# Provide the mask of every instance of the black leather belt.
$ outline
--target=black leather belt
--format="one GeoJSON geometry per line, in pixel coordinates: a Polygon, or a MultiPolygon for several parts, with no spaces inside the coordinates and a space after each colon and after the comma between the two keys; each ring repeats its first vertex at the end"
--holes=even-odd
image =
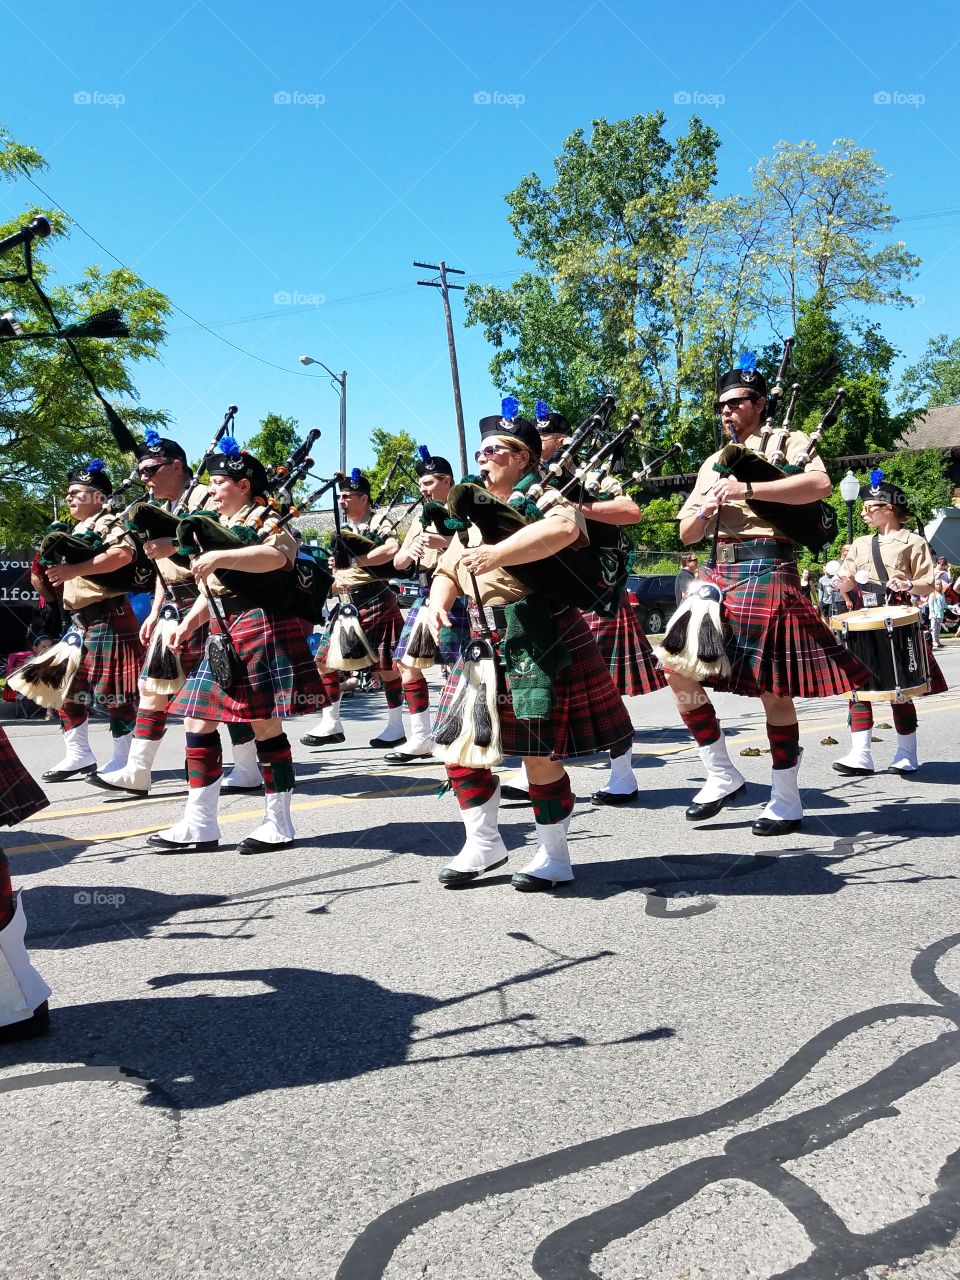
{"type": "Polygon", "coordinates": [[[386,593],[393,595],[392,589],[385,583],[371,583],[347,589],[353,605],[359,606],[371,603],[386,593]]]}
{"type": "Polygon", "coordinates": [[[168,591],[177,604],[193,604],[199,596],[199,589],[194,581],[181,581],[168,584],[168,591]]]}
{"type": "Polygon", "coordinates": [[[242,613],[261,607],[234,594],[229,594],[213,598],[225,616],[230,619],[242,613]]]}
{"type": "Polygon", "coordinates": [[[112,615],[122,614],[127,604],[127,595],[114,597],[72,611],[71,617],[82,626],[89,626],[112,615]]]}
{"type": "Polygon", "coordinates": [[[717,548],[717,564],[727,564],[754,561],[794,561],[796,553],[794,544],[783,540],[765,539],[739,541],[735,540],[721,541],[717,548]]]}

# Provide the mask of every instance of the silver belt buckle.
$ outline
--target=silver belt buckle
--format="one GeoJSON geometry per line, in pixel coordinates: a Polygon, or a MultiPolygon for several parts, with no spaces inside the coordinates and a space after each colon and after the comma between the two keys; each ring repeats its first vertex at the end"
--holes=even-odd
{"type": "Polygon", "coordinates": [[[731,543],[729,544],[719,544],[717,550],[717,563],[730,564],[736,563],[736,545],[731,543]]]}
{"type": "Polygon", "coordinates": [[[489,630],[494,631],[496,628],[494,610],[492,606],[483,606],[481,615],[481,610],[475,602],[471,601],[468,607],[470,621],[477,629],[481,629],[481,618],[485,621],[489,630]]]}

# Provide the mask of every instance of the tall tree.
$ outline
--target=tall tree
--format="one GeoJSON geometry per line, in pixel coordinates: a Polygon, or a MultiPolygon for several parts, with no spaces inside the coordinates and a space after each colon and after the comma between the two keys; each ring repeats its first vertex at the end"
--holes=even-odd
{"type": "Polygon", "coordinates": [[[375,457],[374,464],[364,470],[370,482],[372,497],[376,499],[399,455],[401,460],[384,500],[389,501],[397,493],[399,502],[413,501],[418,493],[417,479],[414,467],[417,457],[417,442],[404,430],[392,434],[378,426],[371,431],[370,441],[375,457]]]}
{"type": "Polygon", "coordinates": [[[950,339],[947,334],[940,334],[928,340],[926,348],[919,361],[905,369],[902,376],[898,401],[904,407],[916,405],[926,408],[960,403],[960,338],[950,339]]]}
{"type": "MultiPolygon", "coordinates": [[[[117,479],[127,475],[133,460],[119,452],[105,423],[103,412],[79,367],[61,341],[0,341],[0,545],[28,547],[35,542],[52,514],[54,497],[65,490],[67,470],[94,456],[103,459],[117,479]]],[[[51,238],[34,243],[34,271],[62,323],[73,323],[113,305],[121,311],[130,331],[129,339],[79,339],[76,346],[102,392],[116,404],[121,417],[133,429],[164,425],[167,416],[138,402],[130,365],[155,356],[164,336],[164,322],[171,308],[165,296],[124,268],[107,271],[93,264],[76,284],[53,286],[45,258],[52,243],[68,233],[68,220],[58,212],[33,206],[0,226],[0,236],[10,234],[38,214],[48,218],[53,228],[51,238]]],[[[0,311],[10,311],[26,333],[51,329],[50,319],[31,284],[0,279],[0,311]]],[[[16,142],[0,128],[0,178],[12,182],[46,167],[38,151],[16,142]]],[[[0,277],[22,273],[22,250],[16,249],[0,258],[0,277]]]]}

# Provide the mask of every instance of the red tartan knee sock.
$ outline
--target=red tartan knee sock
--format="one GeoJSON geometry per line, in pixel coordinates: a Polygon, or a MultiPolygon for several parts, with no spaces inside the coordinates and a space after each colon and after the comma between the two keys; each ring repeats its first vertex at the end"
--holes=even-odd
{"type": "Polygon", "coordinates": [[[286,735],[283,733],[270,739],[257,741],[256,750],[264,781],[265,794],[293,791],[294,787],[294,770],[290,743],[286,735]]]}
{"type": "Polygon", "coordinates": [[[403,706],[403,689],[402,682],[398,680],[389,683],[381,676],[383,680],[383,689],[388,709],[395,709],[403,706]]]}
{"type": "Polygon", "coordinates": [[[190,787],[205,787],[214,784],[222,774],[222,746],[218,730],[214,730],[207,733],[186,733],[186,771],[190,787]]]}
{"type": "Polygon", "coordinates": [[[565,771],[561,778],[548,784],[535,784],[531,782],[529,786],[529,794],[534,813],[535,822],[540,825],[554,825],[564,820],[573,811],[574,801],[568,774],[565,771]]]}
{"type": "Polygon", "coordinates": [[[255,734],[252,726],[248,723],[228,723],[227,728],[228,734],[232,745],[236,746],[245,744],[254,740],[255,734]]]}
{"type": "Polygon", "coordinates": [[[794,768],[799,759],[799,727],[797,723],[785,725],[774,725],[767,721],[766,728],[772,756],[772,766],[773,770],[794,768]]]}
{"type": "Polygon", "coordinates": [[[138,712],[132,703],[120,704],[115,708],[109,718],[109,726],[111,735],[115,738],[121,737],[133,732],[138,712]]]}
{"type": "Polygon", "coordinates": [[[721,729],[713,704],[708,701],[690,710],[680,712],[681,719],[696,742],[698,746],[707,746],[718,740],[721,735],[721,729]]]}
{"type": "Polygon", "coordinates": [[[496,780],[491,769],[477,769],[447,764],[445,770],[461,810],[484,805],[496,792],[496,780]]]}
{"type": "Polygon", "coordinates": [[[0,930],[4,929],[13,918],[15,910],[15,898],[13,892],[8,860],[2,849],[0,849],[0,930]]]}
{"type": "Polygon", "coordinates": [[[403,683],[402,689],[407,708],[411,715],[420,713],[429,709],[429,690],[426,678],[420,675],[416,678],[403,683]]]}
{"type": "Polygon", "coordinates": [[[339,702],[340,698],[340,673],[336,671],[331,671],[321,674],[321,679],[329,702],[332,706],[339,702]]]}
{"type": "Polygon", "coordinates": [[[139,707],[134,730],[134,738],[152,741],[158,741],[162,739],[165,731],[167,715],[166,710],[153,710],[139,707]]]}
{"type": "Polygon", "coordinates": [[[87,708],[78,703],[66,701],[58,713],[64,732],[80,727],[88,718],[87,708]]]}
{"type": "Polygon", "coordinates": [[[869,701],[850,700],[848,711],[848,724],[852,733],[869,731],[872,727],[874,721],[872,705],[869,701]]]}
{"type": "Polygon", "coordinates": [[[911,700],[905,703],[892,703],[892,711],[894,726],[898,735],[907,736],[916,732],[918,721],[915,703],[911,700]]]}

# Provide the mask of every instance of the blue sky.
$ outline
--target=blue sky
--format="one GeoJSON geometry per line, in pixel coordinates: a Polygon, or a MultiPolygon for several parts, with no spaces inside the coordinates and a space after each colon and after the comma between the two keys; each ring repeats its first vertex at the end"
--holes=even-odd
{"type": "MultiPolygon", "coordinates": [[[[271,8],[245,0],[170,0],[82,5],[58,0],[33,8],[0,2],[5,58],[3,123],[17,139],[37,146],[51,164],[39,182],[102,245],[219,335],[271,363],[259,364],[175,313],[161,363],[141,366],[136,376],[143,401],[172,413],[177,436],[199,453],[231,401],[239,405],[238,435],[250,434],[266,411],[284,412],[324,431],[315,455],[322,471],[336,464],[338,403],[329,381],[296,363],[302,352],[348,372],[349,466],[367,463],[370,428],[400,429],[455,457],[454,415],[440,297],[417,284],[412,260],[446,261],[474,279],[506,283],[521,269],[502,196],[532,169],[548,180],[564,137],[597,116],[615,119],[663,108],[672,133],[684,130],[691,108],[674,101],[682,93],[709,98],[695,109],[721,134],[721,189],[746,190],[750,166],[780,140],[814,139],[822,149],[843,135],[875,150],[907,245],[923,258],[915,309],[881,315],[886,334],[913,360],[936,332],[960,333],[955,303],[960,291],[960,135],[956,129],[960,59],[960,9],[944,0],[907,6],[798,0],[772,4],[655,6],[618,0],[557,0],[551,6],[494,2],[471,7],[430,0],[371,0],[350,5],[282,0],[271,8]]],[[[461,296],[453,298],[469,446],[476,419],[498,407],[481,331],[463,328],[461,296]]],[[[59,279],[75,279],[85,263],[112,261],[77,229],[55,253],[59,279]]],[[[0,189],[0,215],[6,220],[40,197],[26,182],[0,189]]]]}

